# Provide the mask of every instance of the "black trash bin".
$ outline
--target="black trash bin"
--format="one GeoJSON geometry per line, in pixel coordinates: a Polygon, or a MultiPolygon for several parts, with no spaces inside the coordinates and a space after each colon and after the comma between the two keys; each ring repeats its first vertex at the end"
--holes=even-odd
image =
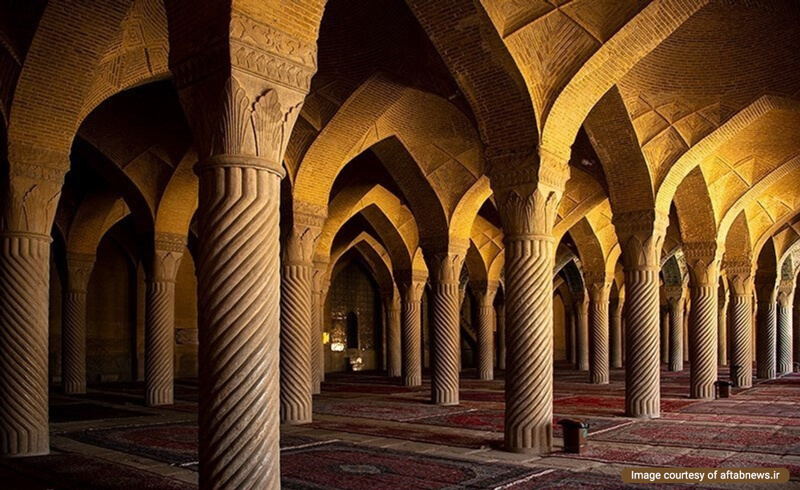
{"type": "Polygon", "coordinates": [[[724,380],[719,380],[715,382],[716,390],[717,395],[716,398],[729,398],[731,393],[731,388],[734,384],[730,381],[724,380]]]}
{"type": "Polygon", "coordinates": [[[578,419],[562,419],[557,423],[562,426],[563,431],[564,451],[568,453],[576,453],[580,454],[585,452],[587,444],[588,424],[582,420],[578,419]]]}

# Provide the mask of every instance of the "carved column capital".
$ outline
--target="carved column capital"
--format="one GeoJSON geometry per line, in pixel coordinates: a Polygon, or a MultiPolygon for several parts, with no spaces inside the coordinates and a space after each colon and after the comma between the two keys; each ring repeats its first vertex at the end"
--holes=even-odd
{"type": "Polygon", "coordinates": [[[608,302],[613,280],[614,279],[603,272],[588,271],[584,273],[584,280],[588,294],[590,300],[595,303],[602,302],[608,302]]]}
{"type": "Polygon", "coordinates": [[[466,247],[462,247],[458,244],[451,244],[446,248],[442,248],[425,254],[425,258],[429,269],[429,277],[432,283],[437,284],[459,284],[463,265],[466,255],[466,247]]]}
{"type": "Polygon", "coordinates": [[[11,142],[8,148],[9,176],[3,191],[3,212],[1,217],[3,230],[29,233],[49,237],[56,212],[64,180],[64,176],[69,168],[69,155],[39,147],[11,142]]]}
{"type": "Polygon", "coordinates": [[[754,280],[754,286],[756,293],[757,301],[760,303],[776,303],[777,290],[778,282],[776,273],[767,271],[757,271],[754,280]]]}
{"type": "Polygon", "coordinates": [[[722,264],[729,282],[730,290],[732,295],[741,296],[748,296],[752,294],[753,282],[753,271],[752,262],[747,259],[730,259],[726,258],[722,264]]]}
{"type": "Polygon", "coordinates": [[[718,278],[719,264],[724,250],[717,243],[713,242],[695,242],[685,243],[683,247],[684,255],[688,268],[692,286],[713,286],[717,284],[718,278]]]}
{"type": "Polygon", "coordinates": [[[73,292],[86,293],[87,291],[90,278],[95,262],[96,257],[92,254],[74,253],[69,252],[67,255],[67,264],[68,276],[67,281],[68,287],[68,291],[73,292]]]}
{"type": "Polygon", "coordinates": [[[314,254],[317,242],[321,235],[322,225],[324,218],[310,215],[295,215],[295,219],[293,225],[289,227],[283,241],[284,243],[281,251],[282,255],[282,261],[284,265],[298,265],[313,266],[314,258],[314,254]]]}
{"type": "Polygon", "coordinates": [[[669,286],[665,286],[664,289],[665,295],[669,303],[672,303],[683,300],[684,286],[676,285],[671,285],[669,286]]]}
{"type": "Polygon", "coordinates": [[[471,284],[471,288],[474,295],[479,306],[484,307],[489,307],[493,305],[499,285],[497,281],[473,281],[471,284]]]}
{"type": "Polygon", "coordinates": [[[417,280],[413,280],[408,282],[398,282],[398,286],[403,302],[410,303],[417,303],[421,302],[425,286],[425,281],[417,280]]]}
{"type": "Polygon", "coordinates": [[[612,220],[619,239],[624,266],[631,270],[660,269],[660,260],[661,252],[668,222],[668,216],[654,209],[628,212],[615,214],[612,220]]]}
{"type": "Polygon", "coordinates": [[[795,283],[791,280],[781,280],[778,286],[777,291],[777,301],[780,306],[784,308],[789,308],[793,306],[795,283]]]}

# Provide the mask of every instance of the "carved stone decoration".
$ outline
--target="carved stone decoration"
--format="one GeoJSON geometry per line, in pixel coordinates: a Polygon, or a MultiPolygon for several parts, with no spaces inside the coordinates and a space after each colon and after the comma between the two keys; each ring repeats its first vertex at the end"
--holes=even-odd
{"type": "Polygon", "coordinates": [[[313,254],[315,245],[321,231],[316,222],[312,224],[304,224],[295,215],[295,223],[290,229],[283,248],[281,291],[281,340],[280,344],[281,356],[281,422],[291,424],[309,423],[312,418],[312,312],[312,296],[313,254]]]}
{"type": "Polygon", "coordinates": [[[661,249],[666,231],[667,217],[652,210],[615,215],[613,222],[621,243],[625,277],[626,297],[625,317],[626,411],[628,416],[636,417],[655,418],[660,416],[659,309],[659,278],[661,249]]]}
{"type": "MultiPolygon", "coordinates": [[[[550,452],[552,448],[553,298],[552,272],[555,265],[555,249],[552,231],[563,188],[545,183],[525,183],[536,179],[518,180],[514,172],[492,174],[492,181],[505,235],[505,298],[507,369],[506,381],[505,446],[508,451],[538,454],[550,452]]],[[[520,168],[523,173],[530,169],[520,168]]]]}
{"type": "Polygon", "coordinates": [[[326,277],[327,267],[326,263],[315,262],[312,274],[311,309],[311,343],[312,365],[312,394],[319,394],[321,391],[321,382],[324,377],[323,324],[323,309],[320,305],[323,287],[323,283],[326,277]]]}
{"type": "Polygon", "coordinates": [[[455,405],[459,403],[459,376],[461,364],[460,357],[460,325],[461,293],[459,280],[465,256],[465,250],[459,250],[452,253],[444,252],[434,254],[427,260],[430,273],[431,284],[432,322],[431,326],[432,348],[432,361],[431,388],[432,402],[438,405],[455,405]]]}
{"type": "Polygon", "coordinates": [[[776,277],[774,272],[765,274],[759,272],[756,276],[755,286],[758,305],[757,309],[756,330],[756,350],[757,376],[762,379],[772,379],[776,377],[777,324],[776,303],[776,277]]]}
{"type": "Polygon", "coordinates": [[[87,291],[90,277],[95,261],[95,255],[67,253],[67,287],[64,293],[62,308],[62,379],[63,389],[66,394],[86,394],[86,319],[87,291]]]}
{"type": "Polygon", "coordinates": [[[673,372],[678,372],[683,371],[683,363],[684,359],[683,350],[683,325],[684,309],[683,288],[680,286],[668,286],[666,289],[669,313],[669,352],[668,369],[673,372]]]}
{"type": "Polygon", "coordinates": [[[0,360],[0,456],[31,456],[49,453],[48,398],[48,329],[50,237],[42,234],[4,231],[0,236],[0,300],[0,346],[4,347],[0,360]]]}
{"type": "Polygon", "coordinates": [[[280,168],[268,169],[242,158],[221,158],[200,165],[198,283],[200,351],[200,481],[208,488],[232,488],[236,487],[279,488],[280,476],[279,451],[279,288],[280,275],[279,234],[280,168]]]}
{"type": "Polygon", "coordinates": [[[609,295],[611,287],[611,281],[598,281],[587,276],[588,288],[590,303],[589,354],[589,360],[590,382],[594,384],[608,384],[610,375],[609,348],[609,295]]]}
{"type": "Polygon", "coordinates": [[[624,303],[624,298],[619,298],[612,300],[611,307],[609,334],[609,346],[610,368],[618,368],[622,367],[622,355],[623,351],[622,344],[622,322],[624,303]]]}
{"type": "Polygon", "coordinates": [[[396,291],[387,302],[387,369],[389,377],[400,377],[402,373],[401,321],[402,303],[398,293],[396,291]]]}
{"type": "Polygon", "coordinates": [[[576,364],[576,369],[580,371],[589,371],[589,300],[588,295],[584,292],[583,297],[579,300],[575,302],[575,324],[576,364]]]}
{"type": "Polygon", "coordinates": [[[174,356],[175,334],[175,283],[186,240],[184,236],[177,237],[155,234],[155,248],[152,266],[146,285],[145,334],[145,370],[146,402],[148,406],[170,405],[174,403],[174,356]]]}
{"type": "Polygon", "coordinates": [[[397,284],[402,296],[402,367],[405,386],[421,386],[422,380],[421,335],[421,300],[425,285],[424,280],[412,280],[408,282],[397,284]]]}
{"type": "Polygon", "coordinates": [[[777,326],[776,337],[777,351],[776,355],[777,359],[777,373],[782,374],[791,373],[793,370],[793,328],[792,324],[793,318],[794,284],[792,280],[781,281],[777,298],[777,326]]]}
{"type": "Polygon", "coordinates": [[[662,364],[669,363],[669,325],[670,321],[669,316],[669,307],[662,307],[660,311],[661,320],[660,337],[660,360],[662,364]]]}
{"type": "Polygon", "coordinates": [[[793,358],[796,362],[800,361],[800,294],[794,294],[794,300],[792,330],[793,330],[792,343],[793,358]]]}
{"type": "Polygon", "coordinates": [[[719,281],[718,266],[721,255],[721,249],[715,242],[702,242],[698,243],[685,243],[684,250],[690,278],[690,297],[691,305],[689,331],[690,353],[690,397],[698,399],[714,398],[715,393],[714,383],[717,379],[718,311],[718,285],[719,281]]]}
{"type": "Polygon", "coordinates": [[[497,349],[497,363],[498,369],[506,370],[506,336],[505,313],[505,304],[499,304],[496,309],[497,349]]]}
{"type": "Polygon", "coordinates": [[[726,259],[725,268],[729,283],[731,298],[731,380],[735,386],[743,388],[752,386],[752,318],[753,320],[751,266],[749,260],[735,261],[730,261],[726,259]]]}
{"type": "Polygon", "coordinates": [[[718,364],[721,366],[728,366],[728,323],[727,325],[728,318],[727,313],[730,306],[730,296],[727,290],[723,291],[720,287],[721,295],[718,307],[718,364]]]}
{"type": "Polygon", "coordinates": [[[497,291],[497,284],[490,282],[485,282],[478,284],[474,284],[473,289],[477,303],[477,326],[476,330],[478,343],[478,357],[477,366],[479,379],[484,380],[490,380],[494,379],[494,336],[493,330],[494,324],[494,319],[496,315],[493,304],[497,291]]]}

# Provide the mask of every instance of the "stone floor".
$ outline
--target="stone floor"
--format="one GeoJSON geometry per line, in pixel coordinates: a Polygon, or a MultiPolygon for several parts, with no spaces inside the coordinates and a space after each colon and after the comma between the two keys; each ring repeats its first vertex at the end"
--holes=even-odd
{"type": "MultiPolygon", "coordinates": [[[[653,421],[624,418],[624,371],[614,369],[609,386],[586,384],[588,374],[556,366],[554,389],[554,422],[564,417],[579,418],[589,423],[589,449],[583,456],[561,452],[560,426],[554,425],[556,451],[547,456],[535,457],[501,452],[503,423],[503,381],[480,382],[470,370],[462,374],[461,405],[443,408],[428,403],[429,384],[413,390],[376,373],[329,374],[321,395],[314,397],[314,424],[284,428],[281,435],[283,488],[346,489],[375,488],[632,488],[619,482],[620,469],[632,465],[690,467],[788,467],[793,479],[781,488],[800,487],[800,374],[757,384],[749,390],[736,390],[732,399],[699,402],[688,398],[688,370],[682,373],[662,372],[662,418],[653,421]]],[[[81,397],[51,394],[52,455],[42,457],[0,461],[0,488],[51,489],[177,489],[197,487],[197,391],[195,379],[176,382],[176,405],[155,410],[144,406],[142,383],[98,385],[81,397]]]]}

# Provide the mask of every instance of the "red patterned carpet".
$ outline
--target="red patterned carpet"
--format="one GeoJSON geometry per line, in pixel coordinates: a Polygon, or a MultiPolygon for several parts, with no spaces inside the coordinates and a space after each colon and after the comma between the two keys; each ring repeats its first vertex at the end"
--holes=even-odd
{"type": "MultiPolygon", "coordinates": [[[[662,419],[636,420],[624,417],[624,371],[613,370],[609,386],[588,385],[585,373],[556,366],[554,386],[554,437],[561,437],[560,417],[580,418],[589,424],[589,451],[581,455],[563,453],[557,445],[553,454],[533,460],[531,467],[497,463],[502,441],[504,402],[502,371],[497,382],[474,380],[474,372],[463,373],[460,406],[441,407],[429,404],[430,386],[427,376],[423,387],[409,388],[378,373],[347,373],[330,375],[321,395],[314,397],[315,423],[284,430],[281,442],[283,487],[299,489],[464,488],[558,488],[609,489],[626,488],[617,476],[598,473],[596,463],[685,467],[788,467],[796,484],[800,478],[800,375],[792,375],[735,392],[733,398],[709,401],[688,400],[688,373],[662,372],[662,419]],[[568,464],[573,471],[553,470],[568,464]]],[[[197,426],[192,420],[197,409],[197,384],[192,380],[180,380],[176,385],[176,405],[156,410],[144,408],[141,382],[93,386],[88,395],[75,397],[53,394],[51,414],[57,433],[56,441],[77,441],[50,456],[0,463],[0,488],[42,489],[127,488],[139,490],[193,488],[197,467],[197,426]],[[180,474],[184,481],[152,473],[159,468],[162,475],[180,474]]]]}

